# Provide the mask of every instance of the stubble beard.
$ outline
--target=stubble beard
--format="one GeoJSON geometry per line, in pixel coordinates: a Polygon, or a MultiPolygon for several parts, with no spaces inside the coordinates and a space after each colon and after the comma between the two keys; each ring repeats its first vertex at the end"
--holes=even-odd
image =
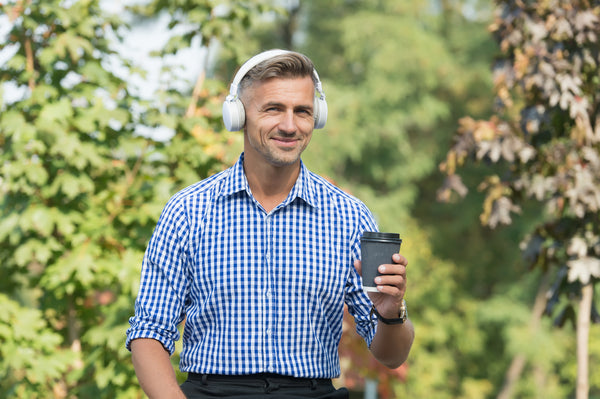
{"type": "Polygon", "coordinates": [[[267,139],[265,144],[262,142],[256,143],[252,138],[248,137],[249,144],[254,151],[268,163],[276,167],[283,167],[293,165],[299,161],[304,150],[307,146],[307,143],[303,143],[296,147],[287,150],[278,148],[276,144],[271,143],[271,139],[267,139]]]}

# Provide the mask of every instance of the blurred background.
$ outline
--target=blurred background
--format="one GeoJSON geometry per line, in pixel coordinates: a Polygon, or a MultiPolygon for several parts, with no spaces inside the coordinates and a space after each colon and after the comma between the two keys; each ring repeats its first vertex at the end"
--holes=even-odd
{"type": "Polygon", "coordinates": [[[326,128],[315,132],[303,159],[308,167],[364,201],[376,215],[381,230],[400,232],[403,253],[409,260],[409,284],[406,298],[417,336],[407,363],[393,371],[376,364],[347,317],[340,349],[343,372],[334,384],[347,386],[356,398],[600,398],[600,317],[596,307],[600,274],[600,162],[599,1],[371,0],[296,1],[292,0],[1,0],[0,13],[0,398],[143,398],[124,341],[138,286],[143,252],[166,200],[175,192],[234,163],[242,149],[242,132],[228,133],[221,124],[221,106],[236,68],[251,55],[271,47],[302,51],[314,61],[327,96],[329,115],[326,128]]]}

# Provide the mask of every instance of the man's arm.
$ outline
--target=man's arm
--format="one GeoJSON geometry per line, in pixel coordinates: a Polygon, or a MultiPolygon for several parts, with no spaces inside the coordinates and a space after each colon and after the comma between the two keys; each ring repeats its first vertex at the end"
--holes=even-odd
{"type": "Polygon", "coordinates": [[[179,387],[174,370],[171,364],[169,354],[159,341],[152,339],[141,338],[131,341],[130,345],[133,363],[136,374],[142,388],[150,399],[157,398],[162,398],[185,399],[185,396],[179,387]]]}
{"type": "Polygon", "coordinates": [[[408,318],[404,324],[387,325],[378,320],[377,330],[370,347],[370,351],[377,360],[384,365],[390,368],[397,368],[405,362],[409,354],[414,338],[414,329],[412,324],[408,318]]]}

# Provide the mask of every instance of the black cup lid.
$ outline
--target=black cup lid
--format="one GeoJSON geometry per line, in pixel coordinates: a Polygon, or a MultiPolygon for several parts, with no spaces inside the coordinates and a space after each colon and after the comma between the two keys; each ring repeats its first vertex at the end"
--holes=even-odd
{"type": "Polygon", "coordinates": [[[362,239],[381,241],[401,241],[398,233],[375,232],[365,231],[364,233],[363,231],[362,239]]]}

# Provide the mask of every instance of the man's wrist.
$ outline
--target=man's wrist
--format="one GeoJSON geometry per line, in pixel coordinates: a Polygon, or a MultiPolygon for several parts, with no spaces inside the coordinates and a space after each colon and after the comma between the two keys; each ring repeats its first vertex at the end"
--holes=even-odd
{"type": "Polygon", "coordinates": [[[386,318],[381,315],[373,304],[371,311],[371,315],[375,315],[379,321],[389,325],[402,324],[407,320],[408,316],[407,308],[405,300],[403,299],[398,313],[398,317],[394,318],[386,318]]]}

